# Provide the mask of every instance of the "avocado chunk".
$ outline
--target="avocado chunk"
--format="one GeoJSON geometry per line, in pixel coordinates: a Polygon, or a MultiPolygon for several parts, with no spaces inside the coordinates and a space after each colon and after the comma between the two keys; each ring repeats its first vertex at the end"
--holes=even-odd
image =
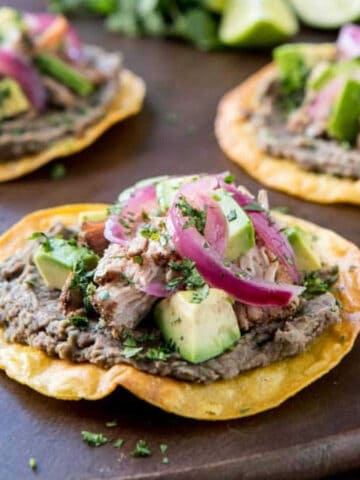
{"type": "Polygon", "coordinates": [[[49,53],[41,53],[35,56],[35,63],[41,72],[50,76],[56,79],[79,95],[85,97],[92,93],[94,89],[94,87],[90,80],[71,66],[66,63],[56,56],[49,53]]]}
{"type": "Polygon", "coordinates": [[[1,48],[7,48],[11,49],[17,45],[26,29],[26,27],[22,14],[18,11],[12,8],[8,7],[2,7],[0,10],[0,44],[1,48]]]}
{"type": "Polygon", "coordinates": [[[345,83],[331,113],[329,120],[328,119],[327,131],[330,136],[341,142],[345,142],[354,143],[359,132],[360,108],[360,82],[356,80],[349,78],[345,83]]]}
{"type": "Polygon", "coordinates": [[[235,260],[255,246],[255,233],[253,224],[249,217],[228,192],[222,189],[218,189],[213,195],[213,198],[218,204],[224,215],[225,216],[228,228],[228,240],[225,255],[225,259],[231,261],[235,260]]]}
{"type": "Polygon", "coordinates": [[[6,118],[13,117],[22,113],[26,112],[30,107],[29,102],[23,91],[18,83],[14,80],[10,78],[5,78],[0,81],[0,120],[6,118]]]}
{"type": "Polygon", "coordinates": [[[58,238],[48,238],[47,242],[39,246],[34,255],[34,262],[41,276],[46,284],[49,288],[62,289],[69,274],[74,268],[77,262],[82,261],[85,269],[90,271],[96,267],[98,260],[97,255],[84,247],[80,247],[65,240],[58,238]]]}
{"type": "Polygon", "coordinates": [[[86,222],[101,222],[107,219],[109,215],[108,210],[106,209],[104,210],[100,210],[88,211],[80,212],[78,215],[78,223],[80,224],[86,222]]]}
{"type": "Polygon", "coordinates": [[[319,61],[331,59],[334,57],[334,50],[332,46],[328,44],[323,44],[319,49],[307,44],[299,43],[297,44],[288,44],[280,46],[274,49],[273,54],[274,60],[278,69],[280,78],[286,86],[288,92],[295,92],[304,88],[305,86],[307,77],[311,68],[316,65],[319,61]]]}
{"type": "Polygon", "coordinates": [[[138,189],[143,188],[150,185],[156,185],[161,181],[168,178],[169,177],[165,175],[163,176],[158,176],[145,179],[135,183],[134,185],[128,188],[127,188],[120,193],[118,197],[118,201],[121,202],[125,201],[130,198],[134,191],[138,189]]]}
{"type": "Polygon", "coordinates": [[[331,81],[338,77],[352,78],[356,78],[360,73],[360,63],[359,59],[351,59],[351,60],[336,62],[338,63],[333,63],[323,62],[320,66],[320,68],[317,67],[309,78],[308,87],[313,90],[317,91],[323,88],[331,81]]]}
{"type": "Polygon", "coordinates": [[[161,301],[156,306],[154,312],[154,318],[165,340],[174,344],[182,358],[192,363],[200,363],[221,354],[239,340],[240,332],[236,316],[228,295],[222,290],[209,288],[208,296],[200,303],[192,303],[194,291],[180,291],[161,301]]]}
{"type": "Polygon", "coordinates": [[[203,0],[203,4],[204,3],[206,7],[215,12],[219,13],[223,12],[224,8],[225,8],[226,0],[203,0]]]}
{"type": "Polygon", "coordinates": [[[187,183],[198,180],[199,178],[198,176],[190,175],[189,176],[175,177],[171,177],[160,182],[156,186],[156,191],[157,197],[161,210],[165,211],[169,209],[177,193],[181,186],[187,183]]]}
{"type": "Polygon", "coordinates": [[[299,227],[295,226],[296,227],[287,228],[284,232],[288,239],[293,249],[295,256],[298,268],[302,271],[309,271],[316,270],[320,269],[322,265],[319,256],[315,251],[313,246],[313,242],[310,234],[299,227]]]}

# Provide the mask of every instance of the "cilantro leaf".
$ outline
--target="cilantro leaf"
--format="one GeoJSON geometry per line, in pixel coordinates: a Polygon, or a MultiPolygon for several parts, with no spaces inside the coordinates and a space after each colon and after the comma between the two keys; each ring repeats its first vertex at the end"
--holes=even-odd
{"type": "Polygon", "coordinates": [[[136,444],[135,448],[131,453],[132,456],[135,457],[146,457],[151,456],[152,453],[145,440],[139,440],[136,444]]]}
{"type": "Polygon", "coordinates": [[[98,447],[103,445],[109,442],[109,440],[107,437],[100,433],[94,433],[87,431],[82,431],[81,433],[83,441],[92,447],[98,447]]]}
{"type": "Polygon", "coordinates": [[[209,294],[209,292],[210,290],[208,285],[206,283],[204,286],[194,291],[192,295],[191,302],[192,303],[196,304],[200,304],[202,301],[206,299],[209,294]]]}
{"type": "Polygon", "coordinates": [[[207,215],[206,209],[202,210],[195,208],[189,204],[185,197],[182,194],[176,204],[176,206],[187,219],[186,223],[184,224],[184,228],[195,227],[202,235],[204,232],[206,223],[207,215]]]}

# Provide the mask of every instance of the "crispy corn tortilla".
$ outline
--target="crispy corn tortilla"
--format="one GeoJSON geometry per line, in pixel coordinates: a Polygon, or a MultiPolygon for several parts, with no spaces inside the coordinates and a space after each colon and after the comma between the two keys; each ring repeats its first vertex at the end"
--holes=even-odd
{"type": "Polygon", "coordinates": [[[139,112],[141,108],[145,94],[145,85],[142,79],[128,70],[123,70],[120,75],[120,81],[119,92],[110,105],[106,114],[101,120],[86,129],[81,137],[70,136],[55,143],[48,148],[36,154],[6,162],[0,162],[0,182],[8,181],[25,175],[41,167],[56,158],[69,156],[84,149],[93,143],[108,129],[113,125],[129,116],[133,115],[139,112]]]}
{"type": "MultiPolygon", "coordinates": [[[[248,416],[275,407],[332,369],[352,347],[360,327],[360,252],[354,245],[332,232],[291,216],[279,215],[279,219],[291,225],[298,225],[315,234],[323,256],[330,264],[337,263],[340,269],[340,299],[344,306],[341,323],[332,326],[322,336],[315,340],[307,352],[296,357],[283,360],[266,367],[246,372],[231,380],[220,381],[209,385],[198,385],[148,374],[126,365],[117,365],[105,370],[90,364],[76,364],[48,357],[45,353],[30,347],[5,342],[0,329],[0,368],[5,370],[7,375],[45,395],[59,399],[72,400],[84,399],[95,400],[107,396],[120,385],[142,399],[169,412],[196,419],[223,420],[248,416]],[[357,269],[349,268],[355,264],[357,269]]],[[[93,204],[76,204],[39,211],[27,216],[0,237],[0,262],[24,245],[32,232],[46,230],[57,221],[70,225],[75,224],[79,211],[103,209],[105,205],[93,204]]]]}
{"type": "MultiPolygon", "coordinates": [[[[273,157],[263,152],[258,148],[255,129],[251,121],[243,115],[244,111],[255,111],[259,105],[258,98],[262,87],[265,83],[276,75],[276,68],[274,64],[269,64],[224,96],[219,105],[215,126],[216,136],[221,147],[228,156],[257,180],[267,186],[310,201],[321,203],[335,203],[344,202],[360,205],[360,180],[354,180],[336,177],[328,174],[316,173],[303,169],[294,161],[273,157]]],[[[312,49],[324,47],[312,45],[312,49]]]]}

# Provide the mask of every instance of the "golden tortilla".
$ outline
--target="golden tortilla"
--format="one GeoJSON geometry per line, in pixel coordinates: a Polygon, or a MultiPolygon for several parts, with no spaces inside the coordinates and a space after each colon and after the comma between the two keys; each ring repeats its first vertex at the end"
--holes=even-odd
{"type": "MultiPolygon", "coordinates": [[[[258,96],[264,83],[276,75],[276,68],[274,64],[269,64],[250,77],[243,83],[225,95],[219,105],[215,126],[216,136],[221,147],[228,156],[258,181],[267,186],[310,201],[321,203],[334,203],[345,202],[360,205],[360,180],[353,180],[320,173],[309,172],[302,168],[294,161],[273,157],[259,150],[256,139],[256,131],[250,120],[242,112],[257,110],[258,106],[258,96]]],[[[323,49],[330,46],[326,45],[311,45],[312,49],[323,49]]]]}
{"type": "MultiPolygon", "coordinates": [[[[95,400],[108,396],[117,386],[122,386],[143,400],[174,414],[197,419],[222,420],[248,416],[275,407],[332,369],[351,350],[360,327],[360,252],[354,245],[332,232],[291,216],[277,215],[280,220],[290,225],[297,224],[316,235],[319,249],[324,260],[331,264],[338,263],[340,270],[339,297],[344,306],[342,322],[331,327],[320,337],[314,341],[309,350],[304,354],[275,363],[267,367],[252,370],[230,380],[216,382],[210,385],[199,385],[151,375],[125,365],[117,365],[105,370],[90,364],[76,364],[53,358],[34,348],[5,342],[0,330],[0,368],[4,369],[8,376],[48,396],[68,400],[88,399],[95,400]]],[[[47,230],[56,220],[72,226],[80,211],[102,209],[105,205],[82,204],[58,207],[31,213],[0,237],[0,262],[24,245],[32,231],[47,230]]]]}
{"type": "Polygon", "coordinates": [[[6,162],[0,162],[0,183],[8,181],[25,175],[43,166],[56,158],[69,156],[84,149],[93,143],[108,129],[116,123],[128,117],[137,113],[141,110],[142,105],[145,94],[145,85],[142,79],[128,70],[123,70],[120,74],[120,81],[119,92],[110,105],[106,114],[101,120],[87,128],[81,137],[70,136],[52,145],[48,148],[36,154],[6,162]]]}

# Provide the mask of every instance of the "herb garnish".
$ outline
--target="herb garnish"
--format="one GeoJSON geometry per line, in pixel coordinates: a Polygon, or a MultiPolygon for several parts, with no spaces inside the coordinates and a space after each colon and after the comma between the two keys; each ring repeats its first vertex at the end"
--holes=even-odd
{"type": "Polygon", "coordinates": [[[132,456],[135,457],[146,457],[151,456],[152,453],[145,440],[139,440],[136,444],[135,448],[131,453],[132,456]]]}
{"type": "Polygon", "coordinates": [[[79,328],[85,328],[88,326],[89,322],[87,318],[87,317],[76,315],[71,317],[68,320],[69,325],[71,325],[75,326],[79,328]]]}
{"type": "Polygon", "coordinates": [[[37,468],[37,462],[35,458],[34,457],[30,457],[29,460],[29,465],[32,470],[36,470],[37,468]]]}
{"type": "Polygon", "coordinates": [[[147,224],[140,229],[140,234],[144,237],[150,240],[154,241],[158,241],[160,238],[160,232],[155,226],[151,224],[147,224]]]}
{"type": "Polygon", "coordinates": [[[159,447],[161,453],[166,453],[168,449],[168,445],[166,444],[160,444],[159,447]]]}
{"type": "Polygon", "coordinates": [[[175,277],[168,282],[166,286],[168,290],[172,290],[176,289],[179,285],[184,284],[185,289],[190,290],[201,288],[205,285],[205,282],[197,270],[194,262],[187,258],[185,258],[179,262],[169,262],[168,265],[173,271],[178,272],[179,276],[175,277]]]}
{"type": "Polygon", "coordinates": [[[199,233],[203,234],[205,229],[206,221],[207,217],[206,206],[204,210],[200,210],[191,206],[182,194],[176,204],[176,206],[187,219],[186,223],[185,223],[183,228],[195,227],[199,232],[199,233]]]}
{"type": "Polygon", "coordinates": [[[306,272],[304,275],[304,280],[303,284],[306,289],[302,294],[303,298],[309,299],[327,292],[331,290],[333,286],[338,279],[338,268],[334,267],[330,272],[322,272],[318,270],[316,271],[306,272]]]}
{"type": "Polygon", "coordinates": [[[204,286],[194,291],[192,295],[191,302],[192,303],[196,304],[200,304],[202,301],[206,299],[209,294],[209,292],[210,290],[208,285],[206,283],[204,286]]]}
{"type": "Polygon", "coordinates": [[[113,446],[116,448],[121,448],[123,445],[125,441],[122,439],[118,439],[118,440],[114,442],[113,446]]]}
{"type": "Polygon", "coordinates": [[[63,163],[56,163],[52,165],[50,172],[50,176],[52,180],[60,180],[65,177],[66,173],[66,169],[63,163]]]}
{"type": "Polygon", "coordinates": [[[237,213],[235,209],[231,209],[227,215],[226,216],[227,220],[230,222],[231,222],[237,219],[237,213]]]}
{"type": "Polygon", "coordinates": [[[98,257],[93,254],[92,253],[91,257],[81,256],[74,266],[73,271],[73,277],[70,284],[70,289],[78,288],[81,290],[83,297],[83,302],[86,312],[89,314],[93,312],[93,308],[89,297],[93,294],[94,288],[93,279],[98,260],[98,257]],[[91,261],[89,264],[89,259],[91,261]]]}
{"type": "Polygon", "coordinates": [[[108,428],[118,427],[116,426],[118,425],[116,420],[111,420],[113,421],[106,422],[105,425],[108,428]]]}
{"type": "Polygon", "coordinates": [[[146,357],[151,360],[156,361],[156,360],[161,361],[166,361],[171,356],[172,352],[173,351],[169,350],[166,346],[164,347],[157,347],[149,348],[146,353],[146,357]]]}
{"type": "Polygon", "coordinates": [[[234,183],[235,179],[234,175],[230,174],[227,174],[224,178],[224,182],[228,184],[230,184],[234,183]]]}
{"type": "Polygon", "coordinates": [[[42,245],[44,250],[47,252],[52,250],[51,239],[51,238],[47,236],[44,232],[34,232],[29,238],[28,236],[28,240],[32,240],[39,239],[39,240],[42,245]]]}
{"type": "Polygon", "coordinates": [[[134,357],[143,350],[143,348],[142,346],[138,347],[126,346],[125,347],[121,352],[122,355],[126,358],[130,358],[134,357]]]}
{"type": "Polygon", "coordinates": [[[140,265],[144,264],[143,263],[143,259],[142,255],[135,255],[133,258],[134,263],[136,263],[140,265]]]}
{"type": "Polygon", "coordinates": [[[81,434],[84,442],[88,444],[89,446],[94,447],[98,447],[103,445],[109,442],[109,440],[107,437],[100,433],[94,433],[87,431],[82,431],[81,434]]]}

